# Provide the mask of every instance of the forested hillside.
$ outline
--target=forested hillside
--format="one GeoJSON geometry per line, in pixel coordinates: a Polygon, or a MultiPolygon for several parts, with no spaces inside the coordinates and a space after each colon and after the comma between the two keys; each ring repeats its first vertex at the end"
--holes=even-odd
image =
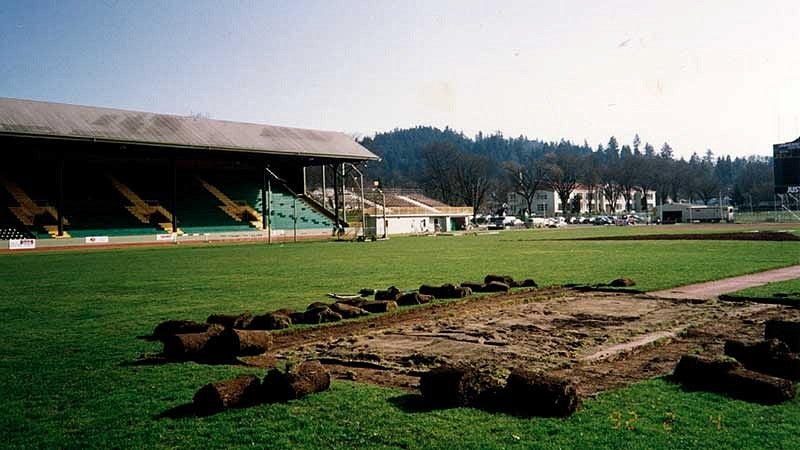
{"type": "Polygon", "coordinates": [[[607,198],[627,197],[632,190],[656,190],[661,201],[687,200],[708,203],[721,195],[736,206],[755,205],[773,200],[772,158],[755,156],[745,158],[716,155],[710,150],[694,154],[688,159],[674,157],[674,152],[668,143],[655,146],[635,135],[629,143],[621,143],[614,135],[605,143],[593,148],[586,142],[579,145],[569,141],[547,142],[525,137],[508,138],[499,133],[470,137],[449,128],[419,127],[408,129],[398,129],[362,139],[360,143],[381,157],[381,161],[368,164],[369,177],[380,181],[384,187],[422,188],[428,195],[448,203],[472,206],[479,210],[493,199],[504,199],[508,192],[515,192],[531,200],[536,189],[548,187],[556,191],[563,200],[579,183],[595,188],[607,198]]]}

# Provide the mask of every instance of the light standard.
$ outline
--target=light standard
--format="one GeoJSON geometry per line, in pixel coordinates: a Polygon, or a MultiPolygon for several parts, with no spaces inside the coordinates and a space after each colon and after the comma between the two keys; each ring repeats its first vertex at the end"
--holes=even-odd
{"type": "MultiPolygon", "coordinates": [[[[387,229],[385,203],[385,195],[383,191],[379,187],[379,181],[375,180],[373,183],[375,189],[381,194],[382,198],[382,210],[383,230],[383,234],[381,238],[386,239],[387,235],[387,229]]],[[[376,219],[376,235],[377,233],[377,217],[376,219]]],[[[376,207],[377,209],[377,204],[376,207]]]]}

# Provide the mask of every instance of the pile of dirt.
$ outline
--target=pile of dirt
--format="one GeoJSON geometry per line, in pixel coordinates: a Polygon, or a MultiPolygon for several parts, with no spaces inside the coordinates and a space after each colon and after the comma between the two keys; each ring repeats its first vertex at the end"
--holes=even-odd
{"type": "Polygon", "coordinates": [[[429,406],[442,408],[453,407],[472,407],[492,411],[501,411],[523,416],[567,416],[576,411],[580,402],[574,382],[555,375],[515,368],[506,378],[500,378],[489,370],[463,365],[445,365],[420,375],[420,388],[423,399],[429,406]]]}
{"type": "Polygon", "coordinates": [[[726,341],[724,348],[725,355],[734,358],[743,364],[746,368],[769,375],[800,382],[800,358],[796,353],[792,353],[786,344],[776,339],[763,340],[765,341],[749,342],[734,340],[726,341]]]}
{"type": "Polygon", "coordinates": [[[774,377],[744,368],[739,362],[733,359],[717,359],[694,355],[685,355],[679,362],[674,371],[674,379],[689,389],[718,392],[737,399],[769,405],[781,403],[795,398],[796,392],[794,384],[790,381],[782,378],[774,377]]]}
{"type": "Polygon", "coordinates": [[[199,415],[210,415],[231,408],[241,408],[263,403],[284,402],[290,400],[302,398],[311,394],[327,390],[330,385],[330,373],[317,361],[307,361],[295,366],[291,367],[284,371],[276,369],[269,370],[262,381],[255,375],[242,375],[235,378],[205,385],[195,393],[192,405],[195,413],[199,415]]]}
{"type": "Polygon", "coordinates": [[[261,382],[258,376],[254,375],[242,375],[232,379],[208,384],[204,386],[196,392],[193,398],[193,406],[198,415],[209,415],[229,408],[240,407],[244,407],[256,404],[260,390],[261,382]]]}
{"type": "Polygon", "coordinates": [[[504,386],[503,382],[488,371],[465,365],[443,365],[422,374],[420,378],[420,389],[423,399],[429,406],[439,408],[462,407],[474,407],[487,409],[493,407],[499,407],[500,394],[504,386]]]}
{"type": "Polygon", "coordinates": [[[515,281],[510,275],[499,275],[489,274],[484,279],[483,283],[467,281],[460,284],[461,287],[468,288],[475,292],[508,292],[510,288],[531,287],[538,287],[538,284],[534,280],[529,278],[522,281],[515,281]]]}
{"type": "Polygon", "coordinates": [[[151,337],[152,339],[161,341],[175,334],[196,333],[205,333],[209,328],[212,325],[208,323],[200,323],[190,320],[167,320],[156,326],[151,337]]]}
{"type": "Polygon", "coordinates": [[[330,387],[330,372],[318,361],[306,361],[296,366],[292,366],[285,371],[275,368],[268,371],[261,386],[261,400],[265,402],[282,402],[305,397],[313,393],[325,391],[330,387]]]}
{"type": "Polygon", "coordinates": [[[466,297],[472,294],[472,290],[469,288],[458,286],[448,283],[438,286],[426,285],[424,284],[420,286],[419,293],[425,295],[430,295],[438,299],[453,299],[466,297]]]}
{"type": "Polygon", "coordinates": [[[777,339],[786,344],[792,352],[800,352],[800,321],[774,320],[768,320],[765,324],[764,339],[777,339]]]}
{"type": "Polygon", "coordinates": [[[272,343],[272,335],[264,331],[250,330],[242,330],[231,328],[225,328],[220,325],[213,325],[204,333],[192,333],[176,334],[169,336],[163,340],[164,348],[164,355],[171,360],[180,361],[214,362],[228,362],[233,361],[240,356],[248,356],[262,354],[269,350],[272,343]]]}
{"type": "Polygon", "coordinates": [[[608,236],[569,239],[572,240],[610,241],[629,240],[725,240],[748,241],[800,241],[800,236],[788,232],[768,231],[759,231],[755,232],[708,233],[667,234],[642,235],[608,236]]]}
{"type": "Polygon", "coordinates": [[[574,381],[562,378],[553,374],[516,369],[509,376],[507,381],[506,390],[512,412],[523,416],[557,416],[561,417],[570,415],[577,410],[580,404],[580,400],[577,393],[577,387],[574,381]]]}
{"type": "Polygon", "coordinates": [[[296,313],[294,310],[288,309],[285,309],[276,311],[263,314],[264,315],[255,316],[249,325],[248,329],[261,330],[277,330],[289,328],[293,323],[291,316],[296,313]]]}
{"type": "Polygon", "coordinates": [[[249,312],[245,312],[237,315],[212,314],[206,319],[206,323],[223,325],[225,327],[243,329],[247,329],[253,319],[253,314],[249,312]]]}
{"type": "Polygon", "coordinates": [[[800,356],[790,350],[790,345],[780,340],[780,336],[794,342],[797,338],[796,330],[800,330],[800,322],[768,320],[765,332],[766,340],[751,342],[736,340],[726,340],[724,347],[725,357],[713,358],[690,355],[683,356],[674,370],[674,378],[688,388],[720,392],[735,398],[765,404],[776,404],[795,398],[796,393],[793,381],[800,379],[800,356]]]}
{"type": "Polygon", "coordinates": [[[609,287],[631,287],[636,285],[635,281],[629,278],[623,277],[624,278],[619,278],[614,280],[609,283],[608,284],[609,287]]]}
{"type": "Polygon", "coordinates": [[[162,338],[163,348],[163,352],[166,357],[172,360],[181,361],[199,359],[205,359],[206,355],[205,350],[211,338],[216,336],[221,333],[225,328],[220,325],[212,325],[205,332],[195,333],[180,333],[167,335],[162,338]]]}

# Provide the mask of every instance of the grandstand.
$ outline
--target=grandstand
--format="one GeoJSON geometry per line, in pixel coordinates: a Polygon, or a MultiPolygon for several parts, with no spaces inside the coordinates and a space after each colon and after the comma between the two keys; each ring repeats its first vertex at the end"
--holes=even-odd
{"type": "MultiPolygon", "coordinates": [[[[454,207],[425,196],[420,189],[380,189],[374,188],[364,192],[363,200],[365,217],[365,235],[373,237],[388,235],[411,234],[425,234],[466,230],[474,213],[471,207],[454,207]]],[[[346,190],[343,205],[354,210],[359,210],[362,198],[357,190],[346,190]]],[[[318,188],[309,194],[320,202],[324,194],[318,188]]],[[[325,197],[330,197],[334,192],[328,189],[325,197]]]]}
{"type": "Polygon", "coordinates": [[[378,159],[345,134],[330,132],[52,103],[0,98],[0,141],[6,150],[6,162],[0,172],[0,240],[36,239],[39,246],[77,245],[94,242],[127,243],[157,241],[167,235],[173,240],[202,236],[206,240],[237,237],[269,240],[274,236],[327,236],[347,224],[339,211],[342,200],[335,192],[331,210],[305,196],[305,168],[329,165],[331,174],[337,174],[339,165],[378,159]]]}

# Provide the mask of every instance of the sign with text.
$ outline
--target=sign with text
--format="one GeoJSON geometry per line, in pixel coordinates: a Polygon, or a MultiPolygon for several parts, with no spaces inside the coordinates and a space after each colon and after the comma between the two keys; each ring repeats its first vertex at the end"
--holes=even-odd
{"type": "Polygon", "coordinates": [[[90,244],[104,243],[108,243],[109,241],[109,237],[107,236],[88,236],[90,237],[85,237],[85,243],[90,244]]]}
{"type": "Polygon", "coordinates": [[[175,234],[157,234],[156,236],[156,240],[159,241],[175,241],[177,235],[175,234]]]}
{"type": "Polygon", "coordinates": [[[13,250],[26,249],[36,249],[36,239],[10,239],[9,242],[9,249],[13,250]]]}

